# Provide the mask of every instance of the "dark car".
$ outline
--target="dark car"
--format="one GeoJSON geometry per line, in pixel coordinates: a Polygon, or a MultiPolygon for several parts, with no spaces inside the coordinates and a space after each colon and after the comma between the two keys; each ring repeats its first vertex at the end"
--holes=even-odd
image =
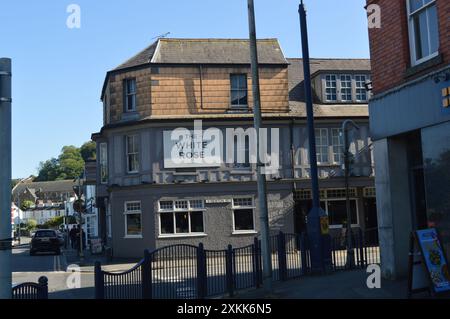
{"type": "Polygon", "coordinates": [[[58,255],[61,253],[60,244],[60,239],[59,239],[56,231],[52,230],[38,230],[34,235],[31,241],[30,248],[30,255],[32,256],[39,252],[53,252],[58,255]]]}

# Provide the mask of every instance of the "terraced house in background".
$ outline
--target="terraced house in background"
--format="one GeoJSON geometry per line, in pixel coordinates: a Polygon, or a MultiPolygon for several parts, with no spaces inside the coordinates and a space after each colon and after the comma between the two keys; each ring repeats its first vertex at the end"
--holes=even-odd
{"type": "MultiPolygon", "coordinates": [[[[176,243],[197,244],[202,241],[207,249],[223,249],[228,244],[242,246],[252,243],[259,230],[255,164],[251,163],[248,155],[251,147],[250,138],[245,138],[243,143],[234,143],[232,149],[235,157],[242,153],[244,161],[217,165],[176,163],[171,152],[175,143],[168,137],[178,127],[194,130],[194,120],[202,120],[203,131],[214,126],[226,135],[227,128],[251,128],[253,123],[249,41],[236,39],[176,39],[162,38],[107,74],[101,96],[104,107],[104,126],[93,137],[97,144],[97,206],[100,210],[100,224],[103,238],[112,249],[115,256],[140,257],[144,249],[160,247],[176,243]]],[[[350,135],[353,158],[350,184],[351,188],[352,226],[365,229],[377,227],[373,167],[369,134],[368,102],[369,94],[364,84],[370,79],[370,60],[346,59],[313,59],[312,64],[315,99],[316,133],[322,205],[329,215],[332,229],[338,232],[346,218],[343,170],[341,124],[347,118],[353,119],[361,128],[350,135]]],[[[311,206],[308,154],[308,142],[301,59],[286,59],[276,39],[258,40],[263,121],[264,128],[279,128],[279,168],[267,176],[269,215],[271,231],[300,232],[305,229],[305,217],[311,206]]],[[[228,143],[236,140],[232,134],[231,141],[224,142],[222,156],[226,153],[228,143]]]]}

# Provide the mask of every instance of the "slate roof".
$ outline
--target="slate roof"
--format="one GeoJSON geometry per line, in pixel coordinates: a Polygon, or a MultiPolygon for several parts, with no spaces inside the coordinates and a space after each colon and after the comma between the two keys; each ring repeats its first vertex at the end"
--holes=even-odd
{"type": "MultiPolygon", "coordinates": [[[[170,64],[250,64],[249,39],[187,39],[161,38],[139,53],[124,63],[115,68],[114,71],[126,68],[144,65],[149,63],[170,64]]],[[[259,64],[279,64],[286,65],[287,63],[277,39],[260,39],[257,41],[258,49],[259,64]]]]}
{"type": "Polygon", "coordinates": [[[14,191],[13,195],[15,196],[18,192],[22,192],[27,188],[34,194],[39,191],[44,193],[51,192],[74,193],[73,186],[77,183],[72,180],[60,180],[62,181],[40,182],[34,182],[24,183],[18,184],[14,191]]]}
{"type": "MultiPolygon", "coordinates": [[[[290,114],[297,116],[306,116],[306,111],[304,93],[304,85],[303,60],[299,58],[288,58],[289,65],[288,69],[289,85],[289,94],[290,114]]],[[[320,73],[339,72],[370,72],[371,68],[369,59],[311,59],[310,65],[312,78],[320,73]]],[[[338,117],[359,116],[364,117],[369,116],[367,104],[320,104],[316,96],[314,107],[315,117],[338,117]]]]}

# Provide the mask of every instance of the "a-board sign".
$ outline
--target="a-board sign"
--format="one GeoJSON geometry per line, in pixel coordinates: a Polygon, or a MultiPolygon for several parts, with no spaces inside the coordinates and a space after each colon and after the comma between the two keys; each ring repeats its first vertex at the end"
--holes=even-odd
{"type": "Polygon", "coordinates": [[[413,294],[428,291],[433,295],[441,293],[450,292],[450,278],[446,256],[437,232],[434,228],[415,231],[411,234],[409,263],[408,298],[413,294]]]}
{"type": "Polygon", "coordinates": [[[420,230],[416,231],[416,238],[420,248],[423,261],[427,269],[432,287],[435,293],[450,291],[450,278],[447,260],[442,246],[437,233],[436,229],[432,228],[430,229],[420,230]]]}

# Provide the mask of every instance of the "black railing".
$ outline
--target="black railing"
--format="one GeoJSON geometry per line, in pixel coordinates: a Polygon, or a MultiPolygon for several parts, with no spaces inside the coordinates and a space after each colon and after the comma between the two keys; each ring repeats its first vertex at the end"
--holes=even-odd
{"type": "MultiPolygon", "coordinates": [[[[161,248],[151,252],[145,251],[144,259],[131,269],[121,273],[113,273],[102,270],[100,263],[96,263],[95,274],[96,298],[103,299],[197,299],[228,294],[233,297],[235,291],[254,287],[259,288],[262,283],[262,276],[263,268],[261,254],[261,242],[255,237],[253,244],[245,247],[234,248],[230,245],[225,250],[206,250],[201,243],[197,246],[181,244],[161,248]]],[[[309,272],[311,263],[306,234],[285,234],[281,232],[270,237],[273,274],[274,280],[286,280],[301,277],[309,272]]],[[[366,238],[363,233],[358,230],[353,235],[355,267],[362,267],[379,259],[377,255],[378,249],[374,242],[370,245],[366,243],[366,238]]],[[[333,270],[346,269],[346,243],[341,234],[331,238],[333,270]]]]}
{"type": "Polygon", "coordinates": [[[30,282],[19,284],[12,288],[12,299],[29,300],[48,299],[48,278],[44,276],[39,278],[38,283],[34,283],[30,282]]]}
{"type": "Polygon", "coordinates": [[[368,230],[364,232],[360,228],[356,229],[353,229],[351,234],[352,242],[352,248],[349,252],[347,248],[347,233],[334,234],[331,238],[332,261],[334,270],[343,270],[359,268],[363,268],[370,264],[380,264],[380,256],[378,240],[378,229],[368,230]],[[347,256],[353,254],[353,260],[347,256]]]}

